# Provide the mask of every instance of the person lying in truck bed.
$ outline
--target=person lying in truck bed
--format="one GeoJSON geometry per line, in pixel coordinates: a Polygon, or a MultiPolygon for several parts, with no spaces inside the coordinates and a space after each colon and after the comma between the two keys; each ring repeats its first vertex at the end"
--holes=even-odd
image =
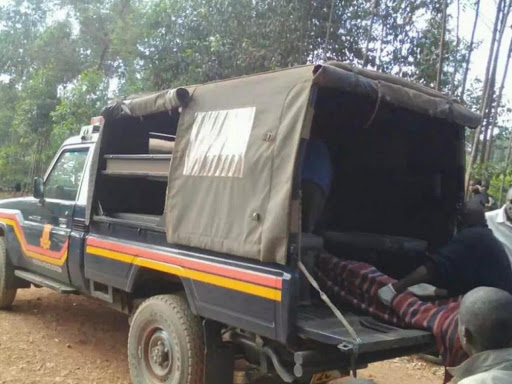
{"type": "Polygon", "coordinates": [[[461,229],[458,233],[448,244],[441,248],[423,265],[404,278],[380,289],[378,293],[380,300],[385,304],[390,305],[394,297],[411,287],[424,283],[430,283],[447,291],[452,296],[464,294],[475,288],[482,286],[493,287],[512,293],[512,273],[510,261],[502,245],[487,226],[483,207],[479,204],[469,202],[463,207],[460,219],[461,229]]]}

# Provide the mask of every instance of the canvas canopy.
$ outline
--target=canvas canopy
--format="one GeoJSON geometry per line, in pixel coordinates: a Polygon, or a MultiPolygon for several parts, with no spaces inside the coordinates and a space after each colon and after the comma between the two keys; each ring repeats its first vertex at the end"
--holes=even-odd
{"type": "MultiPolygon", "coordinates": [[[[165,214],[167,240],[171,243],[201,248],[267,262],[285,263],[290,232],[297,228],[300,206],[292,201],[293,178],[300,139],[309,137],[316,87],[328,87],[368,97],[377,107],[383,102],[474,129],[481,123],[481,117],[465,108],[459,103],[436,91],[393,77],[339,63],[329,63],[325,65],[305,66],[190,87],[190,100],[180,103],[182,108],[169,176],[165,214]]],[[[151,115],[168,107],[168,93],[164,92],[125,102],[133,116],[151,115]]]]}

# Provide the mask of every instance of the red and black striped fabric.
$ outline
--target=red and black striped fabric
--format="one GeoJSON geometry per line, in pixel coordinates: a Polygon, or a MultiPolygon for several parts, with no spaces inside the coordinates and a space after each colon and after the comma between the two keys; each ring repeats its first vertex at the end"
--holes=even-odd
{"type": "Polygon", "coordinates": [[[434,336],[445,366],[456,366],[463,362],[467,357],[461,346],[457,331],[458,325],[458,311],[460,304],[460,297],[439,301],[424,302],[408,292],[398,295],[393,301],[391,309],[380,302],[376,291],[395,280],[383,274],[371,265],[361,262],[340,259],[329,254],[325,253],[318,256],[315,268],[315,272],[319,285],[337,306],[342,307],[349,306],[372,316],[379,320],[398,327],[422,329],[432,332],[434,336]]]}

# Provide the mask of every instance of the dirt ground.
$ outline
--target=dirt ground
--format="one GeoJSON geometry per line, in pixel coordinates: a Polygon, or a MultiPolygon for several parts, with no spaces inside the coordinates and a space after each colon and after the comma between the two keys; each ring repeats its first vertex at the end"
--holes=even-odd
{"type": "MultiPolygon", "coordinates": [[[[20,290],[12,311],[0,312],[0,384],[48,384],[59,383],[118,384],[130,382],[126,357],[126,348],[128,325],[126,316],[116,312],[91,299],[77,296],[65,296],[43,289],[20,290]]],[[[403,358],[372,365],[361,373],[361,377],[371,378],[379,384],[441,384],[443,369],[432,366],[413,358],[403,358]]]]}

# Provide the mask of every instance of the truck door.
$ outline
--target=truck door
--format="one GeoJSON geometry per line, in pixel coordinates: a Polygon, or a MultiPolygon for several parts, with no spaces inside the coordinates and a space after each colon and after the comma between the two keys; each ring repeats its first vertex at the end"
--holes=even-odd
{"type": "Polygon", "coordinates": [[[34,199],[29,202],[26,212],[23,212],[24,220],[22,228],[29,247],[25,247],[23,254],[27,269],[65,283],[69,283],[69,276],[67,266],[67,262],[69,243],[73,213],[87,158],[89,146],[62,148],[45,179],[44,188],[44,199],[39,200],[34,199]]]}

